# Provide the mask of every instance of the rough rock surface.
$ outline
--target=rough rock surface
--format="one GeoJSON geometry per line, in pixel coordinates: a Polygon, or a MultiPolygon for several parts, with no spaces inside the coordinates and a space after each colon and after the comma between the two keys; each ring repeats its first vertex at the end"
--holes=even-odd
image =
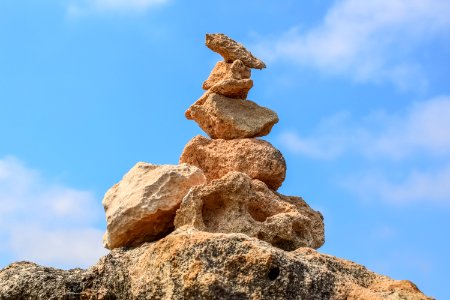
{"type": "Polygon", "coordinates": [[[176,228],[186,225],[190,225],[202,231],[229,233],[243,233],[251,237],[256,237],[284,250],[292,251],[300,247],[318,248],[324,244],[324,227],[322,215],[309,207],[304,200],[298,197],[290,197],[279,194],[271,190],[262,182],[256,179],[251,179],[247,174],[236,172],[231,172],[220,179],[214,180],[206,185],[193,187],[183,200],[179,210],[177,211],[174,224],[176,228]]]}
{"type": "Polygon", "coordinates": [[[286,163],[280,151],[276,149],[269,143],[265,141],[256,139],[243,139],[225,140],[221,139],[211,140],[200,135],[197,135],[186,145],[180,158],[180,163],[187,163],[198,167],[202,169],[208,181],[220,178],[233,170],[244,173],[254,179],[258,179],[266,183],[268,187],[274,190],[278,189],[281,185],[285,178],[286,172],[286,163]]]}
{"type": "Polygon", "coordinates": [[[250,79],[239,79],[241,80],[231,78],[220,81],[211,87],[209,91],[228,97],[238,99],[246,99],[249,91],[253,85],[253,81],[250,79]]]}
{"type": "Polygon", "coordinates": [[[236,60],[231,63],[226,63],[225,61],[221,61],[217,62],[211,73],[208,78],[203,84],[203,89],[207,90],[217,83],[222,80],[229,79],[237,79],[237,80],[250,78],[251,74],[251,69],[245,66],[242,61],[236,60]]]}
{"type": "Polygon", "coordinates": [[[32,263],[23,262],[15,263],[0,271],[0,300],[27,299],[278,299],[343,300],[370,299],[374,300],[389,299],[398,299],[421,300],[431,299],[422,294],[416,286],[408,281],[396,281],[369,271],[364,267],[355,263],[317,252],[310,248],[300,248],[290,253],[273,247],[266,243],[242,234],[230,234],[199,232],[191,228],[183,227],[160,240],[131,250],[115,249],[88,270],[75,269],[66,271],[42,267],[32,263]]]}
{"type": "Polygon", "coordinates": [[[230,139],[260,137],[269,134],[274,124],[278,123],[278,116],[274,111],[260,106],[249,100],[243,100],[233,99],[213,93],[210,93],[205,101],[200,105],[196,103],[191,106],[186,114],[193,120],[213,139],[230,139]]]}
{"type": "Polygon", "coordinates": [[[135,165],[123,178],[120,182],[113,186],[106,194],[102,202],[105,210],[107,225],[107,231],[104,238],[105,247],[111,249],[118,247],[138,245],[146,241],[151,241],[162,237],[174,229],[173,222],[176,211],[179,207],[182,199],[188,192],[191,187],[197,185],[205,183],[206,179],[203,173],[199,168],[185,164],[177,165],[156,165],[140,162],[135,165]]]}
{"type": "Polygon", "coordinates": [[[224,58],[225,62],[231,63],[232,62],[239,59],[249,68],[261,69],[267,66],[259,59],[253,56],[251,52],[246,49],[242,44],[238,43],[230,38],[224,34],[206,34],[206,46],[213,51],[219,54],[224,58]]]}

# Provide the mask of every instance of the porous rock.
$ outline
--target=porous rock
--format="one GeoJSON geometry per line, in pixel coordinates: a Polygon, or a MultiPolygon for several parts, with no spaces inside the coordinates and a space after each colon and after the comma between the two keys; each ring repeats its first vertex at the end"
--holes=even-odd
{"type": "Polygon", "coordinates": [[[244,65],[250,68],[261,69],[267,67],[261,60],[257,58],[241,44],[233,40],[224,34],[218,33],[220,34],[206,34],[206,41],[205,43],[208,48],[222,56],[226,62],[230,63],[238,59],[242,61],[244,65]]]}
{"type": "Polygon", "coordinates": [[[231,140],[217,139],[211,140],[200,135],[196,135],[185,147],[180,158],[180,163],[187,163],[198,167],[202,169],[208,181],[220,178],[233,170],[244,173],[254,179],[258,179],[266,183],[268,187],[274,190],[278,189],[281,185],[285,178],[286,172],[286,164],[284,158],[279,150],[275,149],[269,142],[257,139],[235,139],[231,140]]]}
{"type": "Polygon", "coordinates": [[[126,174],[120,182],[115,185],[106,193],[102,203],[105,209],[107,228],[104,238],[104,244],[106,248],[111,249],[124,246],[134,246],[160,238],[174,229],[173,223],[175,212],[179,207],[182,199],[193,186],[205,183],[206,179],[203,173],[199,168],[185,164],[177,165],[155,165],[139,162],[126,174]]]}
{"type": "Polygon", "coordinates": [[[318,248],[324,244],[324,227],[322,215],[309,207],[304,200],[298,197],[290,197],[279,194],[271,190],[262,182],[256,179],[251,179],[248,175],[238,172],[231,172],[226,175],[205,185],[193,187],[184,198],[176,215],[174,224],[176,228],[186,225],[190,225],[202,231],[229,233],[243,233],[251,237],[256,237],[284,250],[292,251],[300,247],[318,248]]]}
{"type": "Polygon", "coordinates": [[[245,100],[233,99],[213,93],[209,93],[205,101],[197,102],[191,106],[186,114],[189,118],[193,120],[213,139],[231,139],[260,137],[269,134],[274,124],[278,123],[278,116],[274,111],[260,106],[249,100],[245,100]]]}
{"type": "Polygon", "coordinates": [[[291,252],[283,251],[255,238],[251,238],[243,234],[230,234],[201,232],[186,226],[178,229],[161,240],[128,250],[121,248],[113,250],[95,265],[87,270],[75,269],[66,271],[43,267],[27,262],[14,263],[0,271],[0,300],[29,299],[217,299],[271,299],[352,300],[361,299],[384,300],[392,299],[429,300],[413,283],[405,280],[397,281],[370,271],[363,266],[328,255],[322,254],[310,248],[303,247],[291,252]]]}
{"type": "Polygon", "coordinates": [[[239,79],[230,78],[218,82],[210,88],[210,91],[228,97],[238,99],[246,99],[249,91],[253,85],[253,81],[250,79],[239,79]]]}
{"type": "Polygon", "coordinates": [[[229,79],[237,79],[237,80],[250,78],[251,74],[251,69],[245,66],[242,61],[236,60],[231,63],[229,63],[222,61],[217,62],[215,66],[210,74],[208,78],[203,84],[203,89],[207,90],[217,83],[222,80],[229,79]]]}

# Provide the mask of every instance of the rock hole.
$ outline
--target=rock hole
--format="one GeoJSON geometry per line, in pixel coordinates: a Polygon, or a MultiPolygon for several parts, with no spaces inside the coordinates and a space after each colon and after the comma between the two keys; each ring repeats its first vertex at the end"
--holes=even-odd
{"type": "Polygon", "coordinates": [[[280,273],[280,268],[278,267],[273,267],[269,270],[268,275],[269,280],[273,281],[277,279],[280,273]]]}

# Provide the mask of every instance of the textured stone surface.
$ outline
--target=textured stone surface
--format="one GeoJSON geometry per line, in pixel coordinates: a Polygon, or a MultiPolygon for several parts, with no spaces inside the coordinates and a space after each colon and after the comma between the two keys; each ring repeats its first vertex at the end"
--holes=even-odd
{"type": "Polygon", "coordinates": [[[237,80],[250,78],[251,74],[251,69],[245,66],[242,61],[236,60],[231,63],[226,63],[225,61],[221,61],[217,62],[211,73],[208,78],[203,84],[203,89],[207,90],[217,83],[222,80],[229,79],[237,79],[237,80]]]}
{"type": "Polygon", "coordinates": [[[250,79],[239,79],[241,80],[231,78],[220,81],[211,87],[209,91],[228,97],[238,99],[246,99],[249,91],[253,85],[253,81],[250,79]]]}
{"type": "Polygon", "coordinates": [[[173,230],[173,223],[175,212],[179,207],[182,199],[192,186],[205,183],[206,179],[202,171],[196,167],[185,164],[177,165],[156,165],[140,162],[135,165],[123,178],[120,182],[112,187],[106,194],[102,202],[105,210],[107,225],[107,231],[104,238],[105,247],[111,249],[118,247],[138,245],[146,241],[151,241],[161,237],[173,230]]]}
{"type": "Polygon", "coordinates": [[[180,163],[187,163],[198,167],[203,170],[208,180],[217,179],[232,171],[244,172],[252,178],[261,180],[274,190],[278,189],[281,185],[285,178],[286,172],[286,164],[281,152],[276,149],[269,143],[265,141],[256,139],[246,139],[224,140],[223,139],[211,140],[200,135],[195,137],[186,145],[180,158],[180,163]]]}
{"type": "Polygon", "coordinates": [[[269,134],[274,124],[278,123],[278,117],[276,113],[269,109],[260,106],[249,100],[241,100],[228,98],[214,93],[210,93],[205,101],[200,104],[197,102],[191,106],[185,114],[191,119],[195,121],[211,138],[218,139],[230,139],[260,137],[269,134]]]}
{"type": "Polygon", "coordinates": [[[279,194],[271,190],[261,181],[254,179],[243,173],[231,172],[220,179],[214,180],[208,184],[192,188],[183,200],[179,210],[177,211],[174,224],[176,228],[186,225],[190,225],[202,231],[229,233],[243,233],[251,237],[256,237],[282,249],[290,251],[302,247],[318,248],[324,244],[324,227],[322,215],[309,207],[304,200],[298,197],[290,197],[279,194]]]}
{"type": "Polygon", "coordinates": [[[369,271],[364,267],[355,263],[317,252],[309,248],[300,248],[292,252],[288,252],[272,247],[266,243],[242,234],[228,234],[200,232],[183,226],[163,239],[131,250],[115,249],[88,270],[58,270],[24,262],[15,263],[0,271],[0,300],[30,299],[279,299],[342,300],[371,299],[375,300],[388,299],[430,300],[415,285],[408,281],[396,281],[369,271]]]}
{"type": "Polygon", "coordinates": [[[250,68],[261,69],[267,66],[259,59],[253,56],[251,52],[246,49],[242,44],[238,43],[230,38],[224,34],[218,34],[206,34],[206,46],[223,57],[226,62],[230,63],[238,59],[242,61],[246,66],[250,68]]]}

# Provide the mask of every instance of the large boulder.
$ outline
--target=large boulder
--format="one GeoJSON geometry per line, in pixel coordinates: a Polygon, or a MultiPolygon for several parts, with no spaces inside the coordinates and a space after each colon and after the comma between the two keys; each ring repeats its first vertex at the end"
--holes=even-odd
{"type": "Polygon", "coordinates": [[[251,179],[247,174],[236,172],[231,172],[220,179],[214,180],[206,185],[193,187],[183,200],[179,210],[177,211],[174,224],[176,228],[186,225],[190,225],[202,231],[230,233],[243,233],[251,237],[256,237],[282,249],[291,251],[301,247],[319,248],[324,242],[324,227],[322,214],[311,209],[304,200],[298,197],[290,197],[279,194],[271,190],[262,182],[256,179],[251,179]]]}
{"type": "Polygon", "coordinates": [[[300,299],[323,300],[355,300],[360,299],[387,300],[391,299],[430,300],[414,284],[406,280],[397,281],[370,271],[363,266],[303,247],[291,252],[287,252],[274,247],[267,243],[243,234],[231,234],[200,232],[190,227],[182,227],[157,242],[149,243],[127,251],[123,248],[115,249],[88,270],[75,269],[66,271],[42,267],[32,263],[24,262],[14,263],[0,271],[0,300],[33,299],[195,299],[278,299],[289,300],[300,299]]]}
{"type": "Polygon", "coordinates": [[[217,62],[215,66],[211,72],[208,78],[203,84],[203,89],[207,90],[219,82],[226,79],[235,79],[239,80],[244,79],[249,79],[251,75],[251,69],[245,66],[242,61],[236,60],[231,63],[229,63],[222,61],[217,62]]]}
{"type": "Polygon", "coordinates": [[[259,106],[255,102],[248,100],[233,99],[213,93],[209,93],[205,101],[197,102],[191,106],[186,114],[189,118],[193,120],[213,139],[231,139],[261,137],[269,134],[274,124],[278,122],[278,117],[275,112],[267,108],[259,106]]]}
{"type": "Polygon", "coordinates": [[[187,163],[201,168],[208,180],[218,179],[232,171],[236,171],[244,173],[255,179],[258,179],[266,183],[268,187],[274,190],[278,189],[281,185],[285,178],[286,172],[286,164],[284,158],[279,150],[275,149],[269,142],[257,139],[241,139],[227,140],[219,139],[211,140],[200,135],[196,135],[185,147],[180,158],[180,163],[187,163]]]}
{"type": "Polygon", "coordinates": [[[230,63],[236,60],[241,60],[244,64],[246,66],[250,68],[261,69],[267,66],[259,59],[253,56],[251,52],[246,49],[242,44],[238,43],[230,38],[224,34],[206,34],[206,46],[213,51],[219,54],[224,58],[225,62],[230,63]]]}
{"type": "Polygon", "coordinates": [[[104,246],[109,249],[125,246],[134,246],[163,237],[174,229],[173,223],[176,211],[179,207],[182,199],[194,185],[205,184],[206,179],[203,173],[199,168],[185,164],[177,165],[155,165],[139,162],[126,174],[121,181],[108,190],[102,202],[105,210],[107,226],[107,231],[104,237],[104,246]]]}

